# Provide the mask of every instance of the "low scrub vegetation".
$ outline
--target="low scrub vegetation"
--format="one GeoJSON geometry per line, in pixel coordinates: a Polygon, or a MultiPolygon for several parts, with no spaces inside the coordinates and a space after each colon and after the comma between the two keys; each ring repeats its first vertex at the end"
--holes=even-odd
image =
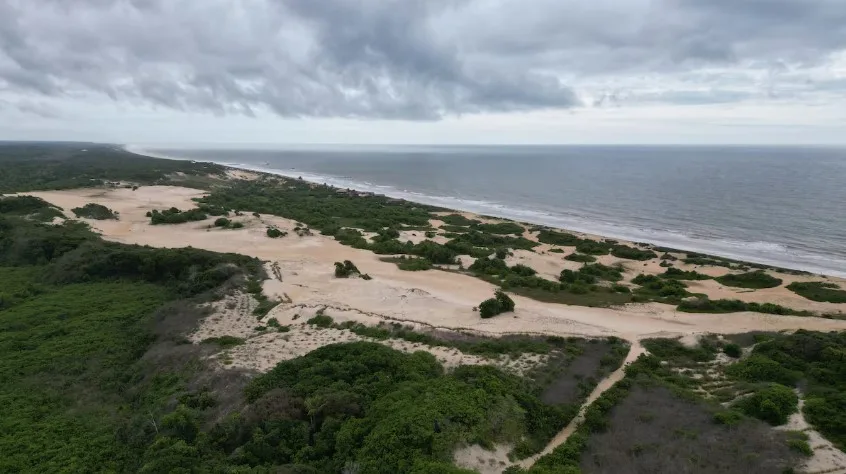
{"type": "Polygon", "coordinates": [[[837,284],[826,282],[795,282],[788,285],[786,288],[801,296],[814,301],[836,303],[846,303],[846,290],[841,289],[837,284]]]}
{"type": "Polygon", "coordinates": [[[753,289],[773,288],[781,285],[783,281],[768,274],[761,269],[756,271],[738,274],[728,274],[720,277],[716,277],[715,280],[724,285],[728,286],[753,289]]]}
{"type": "Polygon", "coordinates": [[[361,273],[355,265],[349,260],[345,260],[344,262],[334,262],[335,269],[334,274],[336,278],[349,278],[350,276],[361,275],[361,273]]]}
{"type": "Polygon", "coordinates": [[[266,235],[270,238],[279,238],[287,236],[289,234],[285,231],[282,231],[275,227],[268,227],[266,231],[266,235]]]}
{"type": "Polygon", "coordinates": [[[810,311],[796,310],[772,303],[764,303],[746,302],[739,300],[731,300],[725,299],[711,300],[707,298],[701,297],[696,299],[682,301],[678,306],[679,311],[698,313],[728,313],[746,311],[780,315],[805,316],[809,316],[814,315],[810,311]]]}
{"type": "Polygon", "coordinates": [[[707,280],[713,278],[709,276],[695,271],[683,271],[676,268],[668,268],[664,273],[660,275],[663,278],[669,279],[684,280],[707,280]]]}
{"type": "Polygon", "coordinates": [[[564,257],[566,261],[567,260],[577,262],[587,263],[591,263],[596,261],[596,257],[589,255],[576,253],[572,253],[564,257]]]}
{"type": "Polygon", "coordinates": [[[501,290],[497,290],[494,295],[494,297],[484,301],[480,304],[478,308],[481,318],[486,319],[507,312],[513,312],[515,308],[515,303],[510,297],[501,290]]]}
{"type": "Polygon", "coordinates": [[[119,218],[118,214],[107,207],[96,203],[88,203],[81,207],[70,209],[78,218],[86,218],[98,220],[116,220],[119,218]]]}
{"type": "Polygon", "coordinates": [[[147,213],[147,217],[150,217],[152,225],[169,224],[178,224],[195,221],[201,221],[208,218],[208,214],[198,208],[183,211],[177,208],[173,207],[172,208],[160,211],[158,210],[153,210],[147,213]]]}
{"type": "Polygon", "coordinates": [[[612,255],[619,258],[642,261],[653,259],[659,257],[653,250],[645,250],[633,247],[622,245],[614,245],[611,250],[612,255]]]}

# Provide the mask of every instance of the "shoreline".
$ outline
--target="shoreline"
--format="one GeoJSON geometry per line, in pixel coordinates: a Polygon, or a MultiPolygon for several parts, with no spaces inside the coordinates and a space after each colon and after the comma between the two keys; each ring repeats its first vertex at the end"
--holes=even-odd
{"type": "Polygon", "coordinates": [[[613,239],[634,243],[644,243],[654,246],[730,259],[743,263],[750,263],[806,272],[825,277],[846,278],[846,271],[839,271],[809,263],[808,259],[830,262],[839,257],[808,253],[799,257],[803,262],[786,261],[765,257],[753,257],[731,250],[756,245],[767,247],[783,247],[783,244],[763,242],[747,242],[728,239],[699,239],[712,245],[687,244],[682,240],[693,240],[697,238],[667,230],[663,232],[675,235],[678,240],[673,241],[647,235],[662,232],[646,228],[615,231],[616,224],[600,221],[596,224],[604,229],[599,231],[568,222],[568,218],[537,211],[523,210],[485,201],[470,201],[447,196],[433,196],[410,191],[402,191],[389,186],[355,182],[342,177],[334,177],[296,170],[270,169],[256,165],[177,157],[153,152],[134,145],[120,145],[124,151],[141,156],[180,161],[205,161],[235,170],[246,171],[302,180],[315,184],[372,193],[410,202],[439,207],[458,213],[472,214],[478,217],[487,217],[557,230],[595,239],[613,239]],[[641,233],[633,238],[632,233],[641,233]]]}

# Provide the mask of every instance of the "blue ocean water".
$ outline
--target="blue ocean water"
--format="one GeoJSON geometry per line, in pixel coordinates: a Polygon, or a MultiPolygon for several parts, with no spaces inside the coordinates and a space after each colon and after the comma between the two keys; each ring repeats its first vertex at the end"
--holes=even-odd
{"type": "Polygon", "coordinates": [[[279,149],[131,149],[145,154],[206,161],[293,176],[346,188],[365,190],[425,203],[608,236],[646,242],[838,276],[846,276],[846,149],[785,147],[598,146],[308,146],[279,149]]]}

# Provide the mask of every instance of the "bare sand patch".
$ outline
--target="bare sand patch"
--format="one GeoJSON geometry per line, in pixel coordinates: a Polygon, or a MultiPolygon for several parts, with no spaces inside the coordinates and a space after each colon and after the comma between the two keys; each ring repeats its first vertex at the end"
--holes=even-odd
{"type": "Polygon", "coordinates": [[[473,470],[481,474],[500,474],[513,463],[508,459],[508,454],[513,446],[505,445],[495,445],[493,450],[487,450],[478,445],[470,445],[457,450],[454,454],[454,464],[460,467],[473,470]]]}

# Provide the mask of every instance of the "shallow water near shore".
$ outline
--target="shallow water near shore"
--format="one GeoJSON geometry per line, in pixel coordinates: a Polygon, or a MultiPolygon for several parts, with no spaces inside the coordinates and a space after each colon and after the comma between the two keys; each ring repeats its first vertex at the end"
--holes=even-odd
{"type": "Polygon", "coordinates": [[[579,146],[345,146],[311,146],[270,149],[171,149],[131,146],[127,148],[136,153],[180,159],[200,160],[297,177],[336,186],[378,193],[424,203],[629,240],[638,241],[832,275],[846,277],[846,149],[781,147],[579,146]]]}

